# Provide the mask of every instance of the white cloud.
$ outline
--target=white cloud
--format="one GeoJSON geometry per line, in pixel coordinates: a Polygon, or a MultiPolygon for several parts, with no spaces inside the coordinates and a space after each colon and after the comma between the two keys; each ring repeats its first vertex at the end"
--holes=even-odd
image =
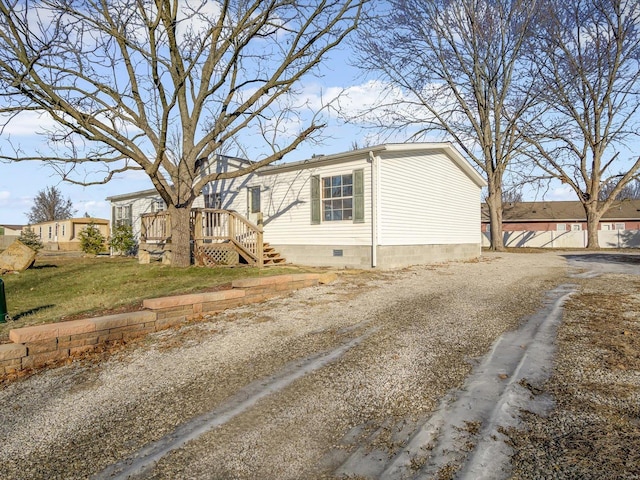
{"type": "Polygon", "coordinates": [[[92,216],[92,217],[109,219],[111,214],[110,211],[110,206],[109,202],[104,201],[92,200],[82,200],[84,201],[73,202],[73,208],[77,211],[73,216],[80,217],[84,216],[85,212],[92,216]]]}
{"type": "Polygon", "coordinates": [[[11,193],[8,191],[0,191],[0,207],[3,207],[8,205],[11,198],[11,193]]]}
{"type": "Polygon", "coordinates": [[[15,136],[31,136],[52,128],[58,125],[48,113],[32,111],[24,111],[11,117],[4,115],[0,115],[0,126],[5,126],[2,130],[4,135],[15,136]]]}
{"type": "Polygon", "coordinates": [[[547,200],[556,201],[562,201],[566,200],[575,201],[576,199],[576,194],[574,190],[569,186],[563,185],[563,186],[552,188],[550,193],[547,197],[547,200]]]}
{"type": "Polygon", "coordinates": [[[177,33],[178,37],[184,40],[185,36],[189,31],[196,35],[200,36],[214,25],[221,13],[221,5],[217,2],[213,1],[203,2],[199,0],[181,0],[177,16],[177,33]]]}
{"type": "Polygon", "coordinates": [[[0,192],[0,222],[10,224],[25,224],[27,221],[25,213],[29,210],[32,204],[32,199],[25,196],[15,196],[11,191],[4,190],[0,192]]]}

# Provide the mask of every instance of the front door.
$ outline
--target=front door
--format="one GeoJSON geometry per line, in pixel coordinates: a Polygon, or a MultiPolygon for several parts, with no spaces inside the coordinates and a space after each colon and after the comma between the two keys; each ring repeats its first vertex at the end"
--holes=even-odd
{"type": "Polygon", "coordinates": [[[253,223],[257,225],[262,225],[261,198],[261,190],[259,185],[254,187],[249,187],[247,191],[248,192],[247,199],[247,218],[253,223]]]}

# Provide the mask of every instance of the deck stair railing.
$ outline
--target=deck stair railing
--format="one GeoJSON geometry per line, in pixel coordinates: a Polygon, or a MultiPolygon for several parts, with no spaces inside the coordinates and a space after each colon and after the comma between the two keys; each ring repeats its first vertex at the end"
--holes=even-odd
{"type": "MultiPolygon", "coordinates": [[[[194,242],[194,254],[199,262],[208,265],[233,263],[234,253],[242,257],[248,264],[262,267],[264,262],[263,255],[263,232],[262,227],[254,224],[235,211],[216,209],[196,208],[191,210],[191,218],[192,238],[194,242]]],[[[141,232],[141,243],[150,244],[167,242],[171,234],[168,212],[164,211],[142,215],[141,232]]]]}

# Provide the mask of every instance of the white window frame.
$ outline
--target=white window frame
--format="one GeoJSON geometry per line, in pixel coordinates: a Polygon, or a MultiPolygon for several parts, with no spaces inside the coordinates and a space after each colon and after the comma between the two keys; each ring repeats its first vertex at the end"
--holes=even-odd
{"type": "Polygon", "coordinates": [[[624,222],[620,222],[622,223],[615,223],[615,230],[626,230],[625,226],[626,227],[624,222]]]}
{"type": "Polygon", "coordinates": [[[131,205],[121,205],[115,207],[115,219],[114,226],[126,225],[131,226],[133,225],[132,218],[132,209],[131,205]]]}
{"type": "Polygon", "coordinates": [[[349,221],[353,221],[354,215],[354,177],[353,173],[322,177],[320,186],[321,190],[321,213],[323,222],[349,221]],[[334,185],[334,179],[340,178],[340,185],[334,185]],[[340,212],[340,218],[334,218],[334,212],[340,212]],[[352,183],[344,183],[345,178],[349,177],[352,183]],[[334,195],[339,188],[341,195],[334,195]],[[334,204],[336,206],[340,205],[340,208],[334,208],[334,204]],[[349,192],[350,190],[350,194],[345,194],[349,192]],[[344,206],[350,204],[350,206],[344,206]]]}
{"type": "Polygon", "coordinates": [[[571,224],[571,231],[582,231],[582,225],[578,223],[579,224],[571,224]]]}
{"type": "Polygon", "coordinates": [[[166,209],[164,200],[157,200],[152,202],[151,207],[151,212],[154,213],[163,211],[166,209]]]}
{"type": "Polygon", "coordinates": [[[556,225],[556,231],[565,232],[567,231],[567,224],[565,223],[559,223],[557,224],[556,225]]]}

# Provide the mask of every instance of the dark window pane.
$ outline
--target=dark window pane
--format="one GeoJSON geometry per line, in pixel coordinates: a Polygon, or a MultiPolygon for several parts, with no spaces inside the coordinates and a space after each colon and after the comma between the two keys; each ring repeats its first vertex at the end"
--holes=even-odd
{"type": "Polygon", "coordinates": [[[344,199],[343,200],[343,208],[346,209],[351,209],[352,207],[352,198],[346,198],[344,199]]]}
{"type": "Polygon", "coordinates": [[[341,180],[342,180],[340,176],[334,176],[336,177],[331,177],[332,186],[337,187],[341,186],[341,180]]]}
{"type": "Polygon", "coordinates": [[[329,221],[332,219],[332,215],[331,202],[323,202],[323,216],[325,221],[329,221]]]}
{"type": "Polygon", "coordinates": [[[345,208],[343,211],[343,219],[348,220],[352,220],[353,218],[352,213],[352,209],[350,208],[345,208]]]}
{"type": "Polygon", "coordinates": [[[331,188],[324,188],[323,191],[323,198],[330,198],[331,196],[331,188]]]}
{"type": "Polygon", "coordinates": [[[353,195],[353,192],[352,185],[345,185],[347,186],[343,186],[343,190],[342,195],[344,197],[349,197],[353,195]]]}
{"type": "Polygon", "coordinates": [[[330,187],[331,185],[331,178],[329,177],[325,177],[327,178],[323,178],[323,187],[326,188],[330,187]]]}

